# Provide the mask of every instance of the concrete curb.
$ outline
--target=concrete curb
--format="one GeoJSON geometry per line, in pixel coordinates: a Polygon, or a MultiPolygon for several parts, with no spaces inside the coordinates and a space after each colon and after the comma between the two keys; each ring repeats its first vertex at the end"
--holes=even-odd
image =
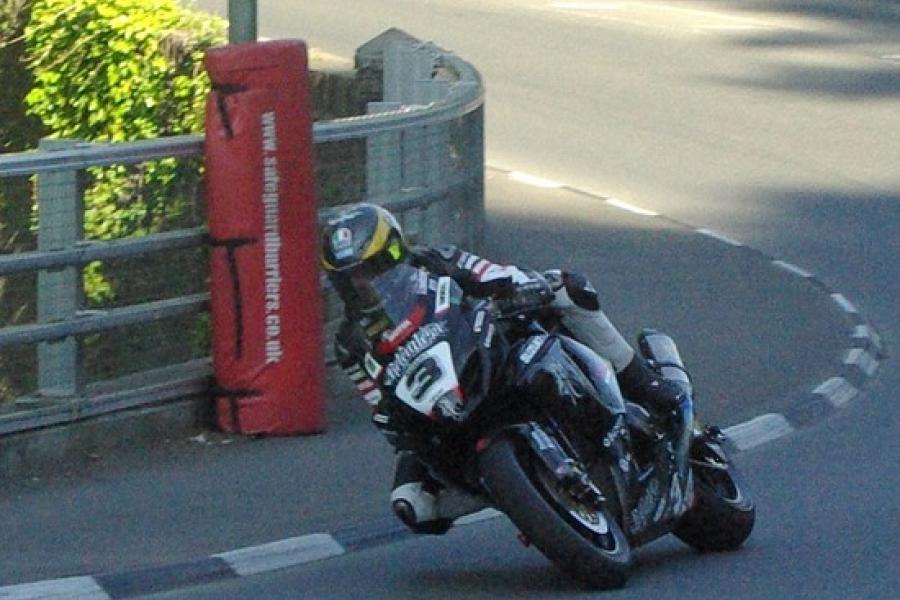
{"type": "MultiPolygon", "coordinates": [[[[71,577],[10,586],[0,587],[0,600],[71,599],[96,600],[117,600],[280,570],[376,547],[415,537],[413,533],[391,517],[360,526],[337,530],[330,533],[315,533],[225,552],[193,561],[116,573],[71,577]]],[[[502,515],[496,510],[486,509],[457,521],[456,526],[465,526],[502,515]]]]}
{"type": "MultiPolygon", "coordinates": [[[[0,600],[31,600],[65,598],[92,600],[111,600],[127,598],[279,570],[413,538],[414,534],[393,518],[386,518],[355,527],[284,539],[265,544],[232,550],[192,561],[124,572],[72,577],[0,587],[0,600]]],[[[658,218],[739,249],[758,255],[775,267],[801,278],[831,298],[843,314],[849,332],[847,344],[831,378],[791,395],[785,412],[764,414],[724,430],[731,451],[740,453],[780,439],[800,428],[815,424],[847,406],[859,396],[867,380],[872,377],[886,355],[880,336],[845,296],[832,290],[816,276],[800,267],[767,255],[715,231],[690,226],[650,210],[527,174],[488,167],[520,183],[545,188],[562,188],[577,194],[590,197],[614,207],[647,217],[658,218]]],[[[494,509],[486,509],[455,522],[457,526],[464,526],[503,515],[494,509]]]]}

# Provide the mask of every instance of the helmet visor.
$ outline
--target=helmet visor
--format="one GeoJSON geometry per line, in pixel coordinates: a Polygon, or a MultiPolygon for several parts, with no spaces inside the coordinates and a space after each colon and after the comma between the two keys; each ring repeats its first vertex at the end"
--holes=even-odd
{"type": "Polygon", "coordinates": [[[419,303],[427,285],[422,281],[424,274],[410,265],[402,263],[382,272],[375,273],[370,265],[360,265],[342,272],[338,281],[342,282],[343,290],[338,290],[345,302],[351,303],[351,307],[368,316],[386,317],[389,323],[395,326],[410,316],[419,303]]]}

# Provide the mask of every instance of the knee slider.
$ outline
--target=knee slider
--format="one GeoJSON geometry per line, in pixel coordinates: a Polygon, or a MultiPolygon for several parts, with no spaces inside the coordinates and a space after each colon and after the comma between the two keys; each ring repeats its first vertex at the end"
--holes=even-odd
{"type": "Polygon", "coordinates": [[[436,499],[434,495],[424,490],[423,485],[417,482],[405,484],[395,489],[391,495],[391,507],[396,516],[414,533],[421,534],[440,535],[449,530],[452,525],[452,520],[439,517],[436,510],[436,499]]]}

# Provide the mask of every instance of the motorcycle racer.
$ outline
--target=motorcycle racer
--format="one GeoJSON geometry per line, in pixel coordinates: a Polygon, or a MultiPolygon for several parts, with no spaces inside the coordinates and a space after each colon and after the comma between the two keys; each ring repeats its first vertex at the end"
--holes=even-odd
{"type": "Polygon", "coordinates": [[[383,371],[372,353],[377,347],[381,355],[397,349],[404,338],[404,324],[391,323],[380,311],[379,301],[371,286],[372,279],[399,264],[406,263],[436,275],[451,277],[468,296],[495,299],[502,307],[527,309],[548,306],[556,311],[562,324],[581,342],[613,364],[622,395],[639,404],[664,423],[678,410],[684,395],[680,387],[660,377],[630,345],[602,311],[596,290],[584,275],[557,270],[542,273],[509,265],[499,265],[452,245],[434,248],[409,246],[396,219],[386,208],[365,203],[347,206],[322,226],[322,265],[332,285],[345,305],[344,317],[335,336],[335,353],[339,363],[373,411],[373,421],[399,453],[390,505],[399,518],[416,533],[445,533],[455,518],[484,507],[480,501],[459,490],[450,489],[435,481],[411,448],[406,447],[392,419],[380,380],[383,371]]]}

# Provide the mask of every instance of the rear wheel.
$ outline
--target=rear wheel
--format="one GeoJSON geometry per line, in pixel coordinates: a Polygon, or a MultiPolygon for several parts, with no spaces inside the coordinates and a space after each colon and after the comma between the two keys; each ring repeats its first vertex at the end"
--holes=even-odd
{"type": "MultiPolygon", "coordinates": [[[[520,448],[512,438],[500,437],[481,454],[480,465],[485,482],[496,504],[541,552],[569,575],[593,587],[604,589],[621,587],[626,582],[632,559],[629,543],[609,508],[598,509],[580,502],[567,491],[528,448],[520,448]]],[[[611,498],[612,490],[603,490],[604,494],[611,498]]]]}
{"type": "Polygon", "coordinates": [[[691,461],[694,480],[695,504],[680,520],[673,532],[678,538],[696,550],[703,552],[732,551],[740,547],[749,536],[755,523],[755,506],[745,489],[737,471],[731,463],[714,460],[691,461]]]}

